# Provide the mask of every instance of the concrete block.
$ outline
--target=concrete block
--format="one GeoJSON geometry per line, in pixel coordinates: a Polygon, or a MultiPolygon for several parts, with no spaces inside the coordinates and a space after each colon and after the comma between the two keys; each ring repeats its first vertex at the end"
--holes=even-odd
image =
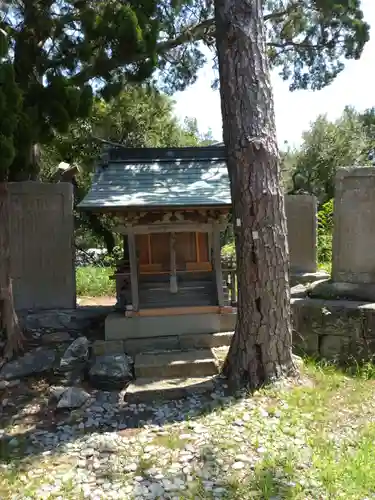
{"type": "Polygon", "coordinates": [[[308,354],[318,354],[318,349],[314,353],[315,347],[318,343],[317,337],[322,333],[322,310],[324,306],[324,301],[319,301],[319,303],[311,299],[292,299],[291,302],[292,321],[293,331],[293,341],[295,345],[302,349],[308,349],[308,354]]]}
{"type": "Polygon", "coordinates": [[[218,372],[217,363],[211,350],[206,349],[191,351],[176,351],[148,354],[138,354],[135,358],[135,374],[136,378],[158,378],[197,377],[213,375],[218,372]]]}
{"type": "Polygon", "coordinates": [[[170,336],[128,339],[124,341],[124,348],[126,353],[133,355],[140,353],[156,351],[169,350],[178,350],[180,347],[179,340],[179,336],[170,336]]]}
{"type": "Polygon", "coordinates": [[[181,349],[191,349],[210,348],[221,347],[230,345],[233,334],[233,332],[220,332],[212,334],[205,334],[183,335],[179,336],[179,345],[181,349]]]}
{"type": "Polygon", "coordinates": [[[231,343],[234,333],[234,331],[229,331],[227,332],[220,332],[213,335],[212,334],[211,341],[211,348],[225,347],[229,347],[231,343]]]}
{"type": "Polygon", "coordinates": [[[363,317],[363,324],[362,337],[370,340],[375,339],[375,304],[367,304],[360,307],[363,317]]]}
{"type": "Polygon", "coordinates": [[[341,304],[336,307],[326,308],[322,310],[322,334],[330,336],[342,336],[354,339],[360,338],[363,325],[363,316],[360,308],[348,308],[341,304]]]}
{"type": "Polygon", "coordinates": [[[315,356],[319,356],[319,335],[315,333],[310,332],[304,335],[296,330],[293,330],[292,340],[293,344],[293,352],[298,353],[296,354],[315,356]]]}
{"type": "Polygon", "coordinates": [[[375,353],[375,304],[366,303],[357,301],[312,299],[292,299],[293,341],[296,352],[304,352],[317,355],[329,359],[349,360],[350,357],[354,357],[358,360],[371,359],[375,353]]]}
{"type": "Polygon", "coordinates": [[[347,337],[335,335],[322,335],[320,342],[320,356],[326,359],[331,360],[342,360],[347,358],[350,353],[351,349],[351,339],[347,337]]]}
{"type": "MultiPolygon", "coordinates": [[[[227,327],[227,320],[222,320],[228,316],[233,316],[229,314],[217,314],[213,313],[205,314],[201,313],[191,314],[184,314],[176,316],[162,316],[148,317],[136,316],[127,318],[122,313],[112,313],[105,319],[105,336],[106,340],[124,340],[132,338],[145,338],[185,334],[208,333],[215,333],[219,331],[228,331],[232,328],[227,327]]],[[[235,314],[233,319],[235,320],[235,314]]]]}
{"type": "Polygon", "coordinates": [[[234,331],[235,329],[237,318],[237,313],[235,310],[233,313],[229,313],[223,314],[220,315],[220,325],[218,329],[214,332],[227,332],[234,331]]]}

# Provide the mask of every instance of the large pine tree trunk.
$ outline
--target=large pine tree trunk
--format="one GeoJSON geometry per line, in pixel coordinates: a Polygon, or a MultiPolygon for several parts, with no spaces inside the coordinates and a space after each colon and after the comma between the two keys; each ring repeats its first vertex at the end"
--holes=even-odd
{"type": "Polygon", "coordinates": [[[236,331],[224,367],[224,372],[232,386],[255,388],[278,378],[295,372],[291,349],[290,295],[288,274],[289,262],[284,202],[280,182],[279,154],[277,146],[272,94],[265,48],[265,35],[262,14],[262,0],[215,0],[218,59],[219,63],[224,142],[228,149],[228,168],[231,184],[236,244],[239,294],[236,331]]]}
{"type": "Polygon", "coordinates": [[[7,337],[7,341],[4,354],[4,358],[9,359],[16,353],[22,350],[24,339],[22,333],[14,307],[11,274],[10,247],[10,202],[9,193],[6,182],[0,182],[0,327],[5,330],[7,337]]]}

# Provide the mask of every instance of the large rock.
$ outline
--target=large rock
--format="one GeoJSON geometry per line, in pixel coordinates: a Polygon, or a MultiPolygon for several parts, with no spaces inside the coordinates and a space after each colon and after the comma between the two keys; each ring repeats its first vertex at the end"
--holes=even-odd
{"type": "Polygon", "coordinates": [[[43,335],[41,339],[42,343],[42,344],[49,345],[66,343],[72,341],[72,339],[69,333],[65,331],[60,331],[62,332],[56,332],[50,333],[43,335]]]}
{"type": "Polygon", "coordinates": [[[79,337],[68,347],[60,361],[60,369],[66,371],[72,370],[78,366],[84,366],[89,358],[89,340],[85,337],[79,337]]]}
{"type": "Polygon", "coordinates": [[[0,380],[0,391],[2,390],[9,389],[13,387],[15,387],[21,383],[21,381],[17,379],[14,379],[10,380],[0,380]]]}
{"type": "Polygon", "coordinates": [[[125,354],[113,354],[109,355],[98,356],[95,361],[89,372],[89,377],[92,384],[96,387],[103,390],[122,389],[126,387],[133,378],[133,359],[125,354]]]}
{"type": "Polygon", "coordinates": [[[59,401],[56,408],[63,409],[67,409],[80,408],[90,398],[90,394],[87,393],[84,389],[75,387],[68,387],[60,396],[59,401]]]}
{"type": "Polygon", "coordinates": [[[53,368],[56,356],[55,351],[51,349],[36,349],[30,352],[29,352],[23,356],[4,365],[0,372],[0,379],[10,380],[12,379],[21,378],[49,371],[53,368]]]}
{"type": "Polygon", "coordinates": [[[49,389],[50,396],[52,400],[58,401],[62,396],[67,389],[67,387],[59,386],[51,386],[49,389]]]}

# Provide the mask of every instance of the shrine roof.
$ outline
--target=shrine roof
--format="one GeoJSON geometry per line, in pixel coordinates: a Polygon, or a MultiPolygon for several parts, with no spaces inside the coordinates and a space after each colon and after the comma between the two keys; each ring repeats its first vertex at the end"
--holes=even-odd
{"type": "Polygon", "coordinates": [[[90,189],[88,193],[78,206],[80,209],[89,210],[151,207],[172,207],[225,206],[231,204],[231,194],[226,162],[225,148],[221,145],[204,147],[178,148],[147,148],[137,149],[117,148],[109,150],[103,157],[102,164],[98,166],[90,189]]]}

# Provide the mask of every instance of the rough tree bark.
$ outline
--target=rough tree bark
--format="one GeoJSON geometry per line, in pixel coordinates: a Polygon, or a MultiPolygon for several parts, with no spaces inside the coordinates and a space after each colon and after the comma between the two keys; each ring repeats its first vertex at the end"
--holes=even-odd
{"type": "Polygon", "coordinates": [[[295,373],[291,349],[291,333],[289,275],[289,261],[284,203],[280,182],[279,154],[277,146],[272,93],[265,47],[265,35],[262,14],[262,0],[215,0],[215,9],[224,141],[228,151],[228,166],[233,202],[233,218],[236,243],[239,298],[236,331],[224,367],[224,372],[232,386],[255,388],[281,377],[295,373]]]}
{"type": "Polygon", "coordinates": [[[11,274],[10,247],[10,206],[9,191],[6,182],[0,182],[0,327],[5,330],[7,337],[6,347],[3,354],[5,359],[10,359],[13,355],[22,350],[24,338],[19,324],[17,315],[14,308],[11,274]]]}

